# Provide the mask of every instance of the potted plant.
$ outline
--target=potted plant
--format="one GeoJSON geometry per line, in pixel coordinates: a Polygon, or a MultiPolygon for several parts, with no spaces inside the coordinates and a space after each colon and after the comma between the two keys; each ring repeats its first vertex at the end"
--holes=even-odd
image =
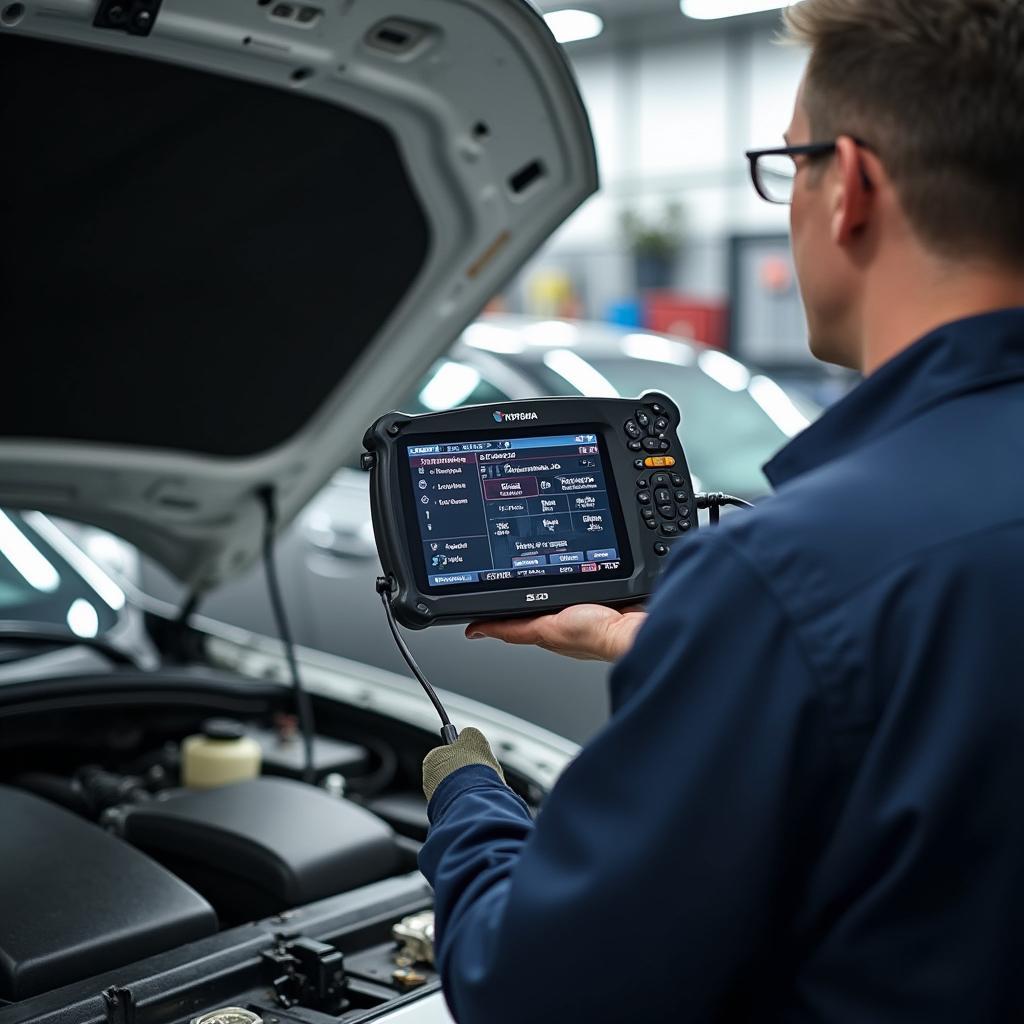
{"type": "Polygon", "coordinates": [[[634,258],[636,286],[639,291],[659,290],[669,288],[673,280],[676,264],[683,240],[683,210],[679,203],[670,203],[665,206],[663,215],[655,222],[649,221],[635,210],[626,210],[622,216],[623,229],[634,258]]]}

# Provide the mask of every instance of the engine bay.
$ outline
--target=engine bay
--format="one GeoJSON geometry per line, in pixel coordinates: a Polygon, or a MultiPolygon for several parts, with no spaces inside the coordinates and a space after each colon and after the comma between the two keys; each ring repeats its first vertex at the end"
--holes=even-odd
{"type": "Polygon", "coordinates": [[[0,1020],[37,1020],[34,1007],[58,989],[63,1005],[93,1000],[92,1009],[75,1019],[117,1022],[135,1019],[122,1004],[145,978],[181,975],[173,1000],[185,985],[197,1013],[231,1005],[286,1024],[291,1009],[306,1023],[359,1020],[371,1011],[439,987],[433,965],[431,893],[416,869],[416,855],[427,828],[425,801],[419,791],[419,764],[432,740],[417,730],[327,702],[319,709],[312,782],[303,781],[301,742],[283,690],[257,681],[230,679],[230,689],[189,679],[178,685],[125,690],[126,679],[113,678],[54,697],[37,685],[32,702],[0,710],[0,858],[6,867],[0,878],[0,1020]],[[215,771],[242,770],[242,777],[210,783],[190,760],[197,745],[215,761],[215,771]],[[225,753],[242,745],[244,758],[225,753]]]}

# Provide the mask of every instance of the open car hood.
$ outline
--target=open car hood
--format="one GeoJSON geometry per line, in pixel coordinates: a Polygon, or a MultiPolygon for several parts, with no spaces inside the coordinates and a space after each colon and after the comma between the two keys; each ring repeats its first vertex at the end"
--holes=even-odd
{"type": "Polygon", "coordinates": [[[263,520],[260,491],[274,488],[282,527],[357,450],[366,426],[391,405],[597,184],[592,136],[572,74],[539,15],[522,0],[99,0],[27,0],[5,6],[0,19],[0,102],[6,158],[0,201],[0,320],[4,393],[0,408],[0,505],[43,510],[110,529],[130,541],[196,590],[209,588],[244,570],[259,554],[263,520]]]}

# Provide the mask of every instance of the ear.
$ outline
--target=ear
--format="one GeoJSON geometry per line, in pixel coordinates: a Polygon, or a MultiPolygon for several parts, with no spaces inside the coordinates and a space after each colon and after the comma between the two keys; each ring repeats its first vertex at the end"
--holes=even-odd
{"type": "Polygon", "coordinates": [[[855,241],[869,222],[875,205],[876,192],[865,159],[869,155],[848,136],[838,138],[834,165],[838,178],[833,196],[832,227],[833,240],[840,245],[848,245],[855,241]]]}

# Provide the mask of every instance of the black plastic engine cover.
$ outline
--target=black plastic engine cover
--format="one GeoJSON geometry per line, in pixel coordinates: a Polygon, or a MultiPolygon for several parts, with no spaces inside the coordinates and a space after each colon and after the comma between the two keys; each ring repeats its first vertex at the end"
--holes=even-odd
{"type": "Polygon", "coordinates": [[[337,894],[392,875],[400,867],[401,855],[392,830],[374,815],[348,801],[338,799],[313,786],[283,778],[264,777],[203,791],[183,791],[167,798],[131,807],[125,822],[125,836],[202,892],[227,920],[250,920],[337,894]]]}
{"type": "Polygon", "coordinates": [[[90,823],[53,804],[16,789],[0,785],[0,997],[11,1000],[26,998],[216,933],[219,925],[212,907],[192,889],[142,853],[90,823]]]}

